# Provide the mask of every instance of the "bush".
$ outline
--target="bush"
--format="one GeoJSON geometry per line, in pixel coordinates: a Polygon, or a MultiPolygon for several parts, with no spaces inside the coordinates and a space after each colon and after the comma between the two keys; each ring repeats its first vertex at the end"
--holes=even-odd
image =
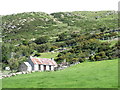
{"type": "Polygon", "coordinates": [[[45,36],[37,38],[34,42],[37,44],[40,44],[47,43],[49,39],[49,37],[45,36]]]}
{"type": "Polygon", "coordinates": [[[80,62],[84,62],[85,60],[85,58],[79,58],[78,61],[80,62]]]}
{"type": "Polygon", "coordinates": [[[75,63],[73,62],[78,62],[78,58],[72,58],[72,62],[75,63]]]}
{"type": "Polygon", "coordinates": [[[49,46],[46,44],[41,44],[43,45],[38,45],[36,48],[37,52],[41,53],[44,52],[49,51],[49,46]]]}
{"type": "Polygon", "coordinates": [[[22,43],[24,45],[28,45],[30,43],[26,40],[23,40],[22,43]]]}
{"type": "Polygon", "coordinates": [[[36,53],[34,56],[38,57],[42,55],[40,53],[36,53]]]}
{"type": "Polygon", "coordinates": [[[52,46],[50,49],[50,51],[52,51],[58,48],[57,46],[52,46]]]}
{"type": "Polygon", "coordinates": [[[90,56],[89,58],[91,61],[95,61],[95,60],[94,56],[90,56]]]}
{"type": "Polygon", "coordinates": [[[95,54],[95,59],[96,61],[100,61],[101,59],[101,57],[96,55],[95,54]]]}

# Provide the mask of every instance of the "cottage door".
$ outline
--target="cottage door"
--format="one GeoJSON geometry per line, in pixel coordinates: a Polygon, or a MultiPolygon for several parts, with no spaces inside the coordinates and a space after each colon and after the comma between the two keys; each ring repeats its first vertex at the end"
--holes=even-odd
{"type": "Polygon", "coordinates": [[[49,66],[49,70],[51,70],[51,66],[49,66]]]}
{"type": "Polygon", "coordinates": [[[46,69],[46,65],[44,65],[44,72],[46,69]]]}
{"type": "Polygon", "coordinates": [[[41,70],[41,65],[39,65],[39,70],[41,70]]]}

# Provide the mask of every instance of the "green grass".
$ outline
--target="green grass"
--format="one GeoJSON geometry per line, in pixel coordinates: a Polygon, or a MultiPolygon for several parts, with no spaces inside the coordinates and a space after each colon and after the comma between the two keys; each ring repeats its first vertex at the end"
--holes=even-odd
{"type": "Polygon", "coordinates": [[[101,42],[108,42],[108,40],[98,40],[101,42]]]}
{"type": "Polygon", "coordinates": [[[3,88],[117,88],[118,86],[118,60],[116,59],[114,60],[101,61],[93,62],[87,62],[72,66],[66,69],[60,71],[50,72],[37,72],[30,74],[19,75],[17,76],[3,79],[3,88]]]}
{"type": "Polygon", "coordinates": [[[6,75],[12,71],[1,70],[3,71],[1,72],[5,75],[6,75]]]}
{"type": "MultiPolygon", "coordinates": [[[[2,79],[0,79],[0,90],[2,89],[2,79]]],[[[0,74],[2,72],[0,67],[0,74]]]]}
{"type": "Polygon", "coordinates": [[[45,53],[39,53],[41,54],[40,58],[56,58],[56,57],[58,54],[58,52],[52,53],[53,52],[49,52],[45,53]]]}
{"type": "Polygon", "coordinates": [[[115,45],[118,41],[119,40],[112,40],[114,41],[110,41],[111,45],[111,47],[115,45]]]}
{"type": "Polygon", "coordinates": [[[112,41],[106,40],[100,40],[98,41],[105,42],[109,42],[111,44],[110,47],[114,46],[118,41],[119,40],[110,40],[112,41]]]}

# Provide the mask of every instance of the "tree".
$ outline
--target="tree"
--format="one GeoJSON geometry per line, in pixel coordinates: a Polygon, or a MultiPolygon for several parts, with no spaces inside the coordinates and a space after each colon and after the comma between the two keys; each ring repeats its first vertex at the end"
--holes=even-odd
{"type": "Polygon", "coordinates": [[[66,33],[60,33],[62,34],[58,35],[58,37],[57,41],[63,41],[68,39],[68,34],[66,33]]]}
{"type": "Polygon", "coordinates": [[[8,63],[8,61],[11,56],[11,52],[14,51],[13,45],[3,43],[2,46],[2,62],[4,63],[8,63]]]}
{"type": "Polygon", "coordinates": [[[57,46],[52,46],[50,49],[50,51],[52,51],[58,48],[57,46]]]}
{"type": "Polygon", "coordinates": [[[94,56],[90,56],[89,58],[91,61],[95,61],[95,60],[94,56]]]}
{"type": "Polygon", "coordinates": [[[95,60],[97,61],[101,60],[101,57],[99,55],[95,55],[95,60]]]}
{"type": "Polygon", "coordinates": [[[37,46],[37,44],[36,43],[33,43],[29,44],[29,46],[31,49],[35,49],[37,46]]]}
{"type": "Polygon", "coordinates": [[[43,44],[48,42],[49,38],[48,36],[44,36],[37,38],[34,42],[37,44],[43,44]]]}
{"type": "Polygon", "coordinates": [[[22,43],[24,45],[28,45],[30,43],[26,40],[23,40],[22,43]]]}
{"type": "Polygon", "coordinates": [[[98,29],[103,33],[106,29],[106,27],[103,27],[101,28],[98,29]]]}
{"type": "Polygon", "coordinates": [[[10,58],[8,61],[11,71],[19,69],[18,68],[19,64],[18,60],[14,58],[10,58]]]}
{"type": "Polygon", "coordinates": [[[99,57],[100,55],[102,59],[107,59],[107,57],[104,51],[100,51],[102,52],[99,52],[99,57]]]}
{"type": "Polygon", "coordinates": [[[65,56],[61,56],[57,58],[54,60],[58,63],[59,63],[63,62],[65,58],[63,57],[65,56]]]}
{"type": "Polygon", "coordinates": [[[24,56],[28,56],[26,57],[30,56],[30,53],[31,55],[34,50],[30,47],[27,45],[28,46],[21,45],[18,49],[17,53],[18,52],[19,52],[24,56]]]}
{"type": "Polygon", "coordinates": [[[73,63],[78,62],[78,58],[72,58],[72,61],[73,63]]]}
{"type": "Polygon", "coordinates": [[[49,45],[47,44],[41,44],[43,45],[38,45],[36,48],[37,52],[41,53],[47,51],[49,51],[49,45]]]}
{"type": "Polygon", "coordinates": [[[24,57],[15,58],[11,58],[8,60],[8,64],[12,72],[14,71],[12,70],[18,70],[20,64],[26,61],[27,59],[27,58],[23,56],[24,57]]]}
{"type": "Polygon", "coordinates": [[[35,56],[38,57],[42,55],[39,53],[35,53],[34,57],[35,56]]]}
{"type": "Polygon", "coordinates": [[[65,45],[72,46],[76,44],[76,42],[73,38],[72,40],[67,40],[65,43],[67,44],[65,45]]]}

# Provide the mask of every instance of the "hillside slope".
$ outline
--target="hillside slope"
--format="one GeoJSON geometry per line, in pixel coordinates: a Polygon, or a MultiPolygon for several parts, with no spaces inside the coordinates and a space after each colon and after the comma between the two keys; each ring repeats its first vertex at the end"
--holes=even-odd
{"type": "Polygon", "coordinates": [[[117,12],[113,11],[75,11],[73,12],[64,12],[54,13],[50,14],[52,15],[60,21],[64,23],[68,24],[68,26],[76,28],[82,32],[90,32],[92,31],[99,32],[99,28],[104,28],[105,26],[106,30],[113,29],[115,29],[117,26],[117,19],[118,17],[117,12]]]}
{"type": "Polygon", "coordinates": [[[15,44],[21,43],[22,40],[28,40],[30,41],[31,39],[46,35],[52,37],[56,36],[58,34],[66,31],[69,32],[78,31],[82,33],[89,33],[93,31],[98,32],[99,32],[99,28],[103,28],[105,27],[107,31],[112,30],[117,28],[117,26],[118,16],[117,12],[113,11],[100,11],[96,12],[86,11],[79,11],[75,12],[60,12],[56,13],[48,14],[41,12],[33,12],[16,14],[4,16],[2,18],[3,36],[3,41],[15,44]]]}
{"type": "Polygon", "coordinates": [[[88,62],[77,64],[79,65],[72,66],[66,69],[60,71],[50,72],[37,72],[30,74],[20,75],[13,77],[3,79],[2,84],[4,89],[5,88],[117,88],[118,86],[118,60],[116,59],[114,60],[101,61],[95,62],[88,62]]]}
{"type": "Polygon", "coordinates": [[[56,30],[57,27],[61,28],[62,24],[64,27],[64,24],[56,19],[51,15],[41,12],[28,12],[30,13],[25,12],[27,13],[22,13],[10,15],[4,16],[2,18],[3,24],[2,22],[3,32],[3,38],[4,42],[8,42],[11,43],[12,41],[13,45],[15,43],[19,43],[23,40],[31,40],[31,39],[46,35],[50,36],[51,35],[57,33],[55,32],[60,32],[60,29],[56,30]]]}
{"type": "Polygon", "coordinates": [[[2,56],[3,68],[4,70],[6,66],[8,66],[12,69],[17,70],[19,66],[22,62],[26,61],[29,56],[39,56],[53,58],[55,55],[55,61],[60,64],[64,60],[70,64],[77,62],[83,62],[87,60],[88,59],[92,61],[98,61],[102,60],[113,59],[120,55],[118,55],[116,46],[120,46],[120,43],[114,42],[108,42],[115,39],[117,39],[120,35],[118,25],[118,13],[115,11],[76,11],[74,12],[60,12],[49,14],[42,12],[28,12],[9,15],[3,16],[2,19],[2,26],[3,30],[2,35],[2,42],[3,40],[2,47],[2,56]],[[59,52],[58,54],[50,55],[48,54],[51,52],[59,52]],[[42,54],[40,53],[45,53],[47,54],[42,54]]]}

